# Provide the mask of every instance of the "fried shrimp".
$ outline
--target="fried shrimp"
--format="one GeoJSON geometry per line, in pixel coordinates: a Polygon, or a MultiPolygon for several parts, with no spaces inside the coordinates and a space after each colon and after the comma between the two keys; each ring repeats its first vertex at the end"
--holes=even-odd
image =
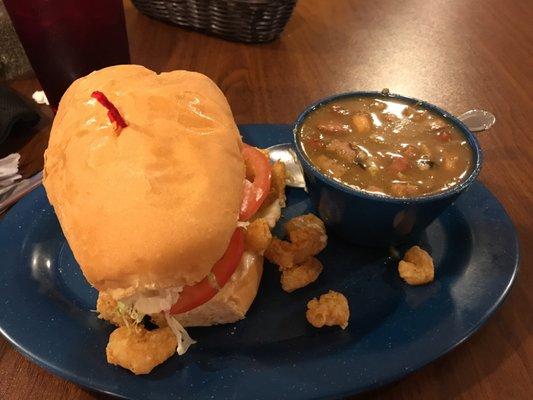
{"type": "Polygon", "coordinates": [[[137,375],[150,373],[153,368],[167,360],[175,353],[178,342],[176,336],[169,327],[161,328],[149,331],[139,326],[131,327],[122,326],[116,329],[111,333],[106,350],[107,358],[108,363],[118,365],[131,371],[137,375]]]}
{"type": "Polygon", "coordinates": [[[290,242],[273,238],[269,247],[265,253],[266,258],[271,262],[279,266],[282,271],[303,263],[311,257],[316,255],[326,247],[327,241],[327,236],[323,222],[313,214],[306,214],[292,219],[285,224],[285,228],[290,242]]]}
{"type": "MultiPolygon", "coordinates": [[[[96,310],[98,314],[98,318],[105,320],[119,327],[122,326],[131,326],[140,324],[140,320],[134,320],[129,312],[120,312],[119,304],[109,293],[103,292],[99,292],[96,306],[96,310]]],[[[159,313],[149,315],[151,322],[159,327],[165,327],[167,324],[164,314],[161,312],[159,313]]]]}
{"type": "Polygon", "coordinates": [[[418,246],[412,246],[405,254],[403,260],[399,261],[398,270],[401,278],[410,285],[424,285],[434,280],[434,264],[430,255],[418,246]]]}
{"type": "Polygon", "coordinates": [[[285,206],[286,197],[285,193],[286,181],[286,168],[284,163],[277,161],[272,166],[271,190],[274,194],[276,198],[280,200],[280,205],[285,206]]]}
{"type": "Polygon", "coordinates": [[[344,330],[348,325],[349,315],[350,315],[348,302],[345,296],[341,293],[330,290],[328,293],[321,295],[319,299],[314,298],[308,302],[307,307],[306,318],[310,324],[317,328],[321,328],[324,326],[331,326],[338,325],[344,330]]]}
{"type": "Polygon", "coordinates": [[[105,292],[99,292],[99,294],[96,305],[96,309],[98,313],[98,318],[105,320],[117,326],[124,326],[133,325],[135,321],[131,317],[130,315],[121,313],[118,310],[118,304],[116,300],[109,294],[105,292]]]}
{"type": "Polygon", "coordinates": [[[291,242],[294,255],[294,263],[299,264],[305,261],[310,257],[315,255],[322,251],[327,246],[327,237],[325,227],[323,221],[313,214],[306,214],[292,219],[285,224],[285,229],[291,242]]]}
{"type": "Polygon", "coordinates": [[[265,257],[272,263],[277,265],[281,271],[292,268],[294,265],[294,256],[293,251],[292,244],[286,241],[281,240],[275,237],[273,237],[269,246],[265,252],[265,257]]]}
{"type": "Polygon", "coordinates": [[[250,250],[262,255],[268,247],[272,239],[272,235],[267,221],[263,218],[259,218],[251,222],[248,226],[245,233],[245,249],[250,250]]]}
{"type": "Polygon", "coordinates": [[[319,218],[312,214],[307,214],[290,219],[285,225],[285,230],[290,241],[281,240],[275,237],[271,241],[264,255],[272,263],[278,265],[279,269],[282,273],[280,279],[283,290],[290,292],[303,287],[315,281],[323,270],[323,267],[320,261],[314,257],[327,246],[327,237],[324,224],[319,218]]]}
{"type": "Polygon", "coordinates": [[[271,205],[276,199],[280,201],[279,202],[281,207],[285,206],[286,197],[285,193],[286,181],[286,168],[284,162],[277,161],[272,165],[271,176],[271,184],[269,193],[260,209],[264,209],[271,205]]]}
{"type": "Polygon", "coordinates": [[[316,281],[323,269],[322,263],[318,259],[311,257],[305,262],[292,268],[282,271],[281,280],[282,289],[287,292],[291,292],[297,289],[304,287],[313,282],[316,281]]]}

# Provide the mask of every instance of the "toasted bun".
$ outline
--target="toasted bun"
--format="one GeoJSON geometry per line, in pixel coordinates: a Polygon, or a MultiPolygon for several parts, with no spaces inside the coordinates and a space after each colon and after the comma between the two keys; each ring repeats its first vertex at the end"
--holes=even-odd
{"type": "Polygon", "coordinates": [[[244,318],[254,299],[257,293],[263,270],[263,257],[255,253],[246,252],[241,260],[240,264],[228,283],[210,300],[202,305],[188,312],[175,316],[184,327],[195,326],[208,326],[216,324],[232,323],[244,318]]]}
{"type": "Polygon", "coordinates": [[[48,148],[45,154],[44,186],[70,246],[88,281],[99,290],[122,290],[153,289],[194,284],[204,278],[226,249],[237,222],[242,198],[245,168],[241,153],[242,143],[229,106],[223,94],[211,80],[202,74],[184,71],[157,74],[141,66],[124,65],[102,69],[74,82],[62,98],[52,129],[48,148]],[[90,96],[94,90],[102,91],[116,107],[128,125],[119,132],[114,130],[104,107],[90,96]]]}

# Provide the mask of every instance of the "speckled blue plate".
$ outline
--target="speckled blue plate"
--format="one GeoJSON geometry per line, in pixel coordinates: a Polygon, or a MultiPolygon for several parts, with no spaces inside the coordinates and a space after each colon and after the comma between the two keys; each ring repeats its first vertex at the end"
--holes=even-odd
{"type": "MultiPolygon", "coordinates": [[[[0,331],[15,347],[38,365],[84,387],[130,399],[302,399],[340,397],[380,386],[398,379],[443,355],[472,335],[498,307],[509,290],[517,272],[519,253],[516,233],[504,209],[482,184],[476,182],[464,195],[427,229],[421,244],[433,254],[437,268],[435,282],[424,287],[409,287],[399,279],[396,268],[397,261],[382,250],[353,247],[331,236],[327,249],[319,256],[326,268],[316,283],[291,294],[281,291],[277,269],[267,264],[258,295],[246,319],[233,325],[191,329],[190,334],[199,341],[182,357],[175,356],[146,376],[137,376],[106,363],[105,350],[111,327],[94,314],[96,292],[85,281],[63,236],[55,215],[41,186],[19,202],[0,223],[0,331]],[[330,289],[341,291],[349,298],[351,312],[350,325],[345,331],[337,328],[313,329],[305,320],[306,301],[330,289]]],[[[241,127],[246,142],[262,147],[291,140],[291,127],[284,125],[250,125],[241,127]]],[[[311,211],[307,196],[302,190],[288,190],[288,206],[283,214],[285,219],[311,211]]]]}

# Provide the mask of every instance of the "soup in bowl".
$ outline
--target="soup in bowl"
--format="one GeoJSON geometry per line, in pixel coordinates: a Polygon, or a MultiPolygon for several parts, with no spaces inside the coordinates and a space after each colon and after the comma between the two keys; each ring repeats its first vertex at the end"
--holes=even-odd
{"type": "Polygon", "coordinates": [[[310,194],[327,226],[352,242],[368,245],[386,245],[405,241],[419,234],[474,181],[481,168],[481,152],[475,136],[455,117],[435,106],[415,99],[378,92],[353,92],[330,97],[313,104],[299,116],[294,129],[294,138],[298,155],[303,167],[310,194]]]}

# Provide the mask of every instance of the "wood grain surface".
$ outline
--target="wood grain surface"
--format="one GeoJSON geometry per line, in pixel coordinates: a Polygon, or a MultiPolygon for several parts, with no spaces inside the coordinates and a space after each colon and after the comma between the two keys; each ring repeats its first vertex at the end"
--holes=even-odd
{"type": "MultiPolygon", "coordinates": [[[[379,1],[317,0],[300,0],[282,38],[269,44],[250,45],[228,42],[154,21],[140,14],[129,3],[125,3],[132,61],[156,70],[189,69],[205,73],[218,83],[228,98],[238,123],[291,123],[302,109],[312,101],[337,92],[366,89],[377,90],[387,87],[393,92],[428,100],[456,114],[477,107],[490,110],[497,116],[497,123],[491,131],[478,135],[486,158],[480,179],[502,202],[514,222],[521,240],[521,268],[518,279],[507,300],[486,325],[467,342],[427,367],[388,387],[357,397],[357,399],[532,399],[533,395],[533,182],[531,178],[533,171],[533,3],[529,0],[383,0],[379,1]]],[[[26,360],[4,340],[0,338],[0,399],[99,399],[104,397],[86,391],[45,371],[26,360]]],[[[11,146],[22,148],[25,173],[30,174],[41,167],[51,114],[42,107],[46,122],[11,146]]],[[[28,97],[39,85],[31,78],[12,82],[13,87],[28,97]]]]}

